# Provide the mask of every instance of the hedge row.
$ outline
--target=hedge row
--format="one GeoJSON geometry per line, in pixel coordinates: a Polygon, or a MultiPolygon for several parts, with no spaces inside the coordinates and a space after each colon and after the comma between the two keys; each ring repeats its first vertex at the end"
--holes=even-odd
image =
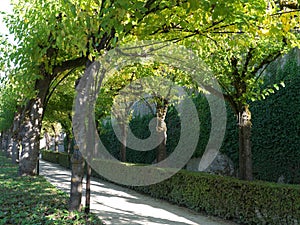
{"type": "Polygon", "coordinates": [[[66,153],[51,151],[46,150],[42,150],[41,152],[43,160],[58,164],[66,168],[71,168],[71,162],[70,164],[71,155],[70,155],[66,153]]]}
{"type": "Polygon", "coordinates": [[[160,183],[154,185],[142,187],[134,187],[134,189],[141,191],[154,197],[164,199],[177,204],[188,208],[224,218],[233,220],[240,223],[249,224],[299,224],[300,220],[300,186],[280,185],[272,183],[262,182],[244,182],[236,179],[186,171],[181,171],[169,179],[160,183]]]}
{"type": "MultiPolygon", "coordinates": [[[[251,182],[241,181],[235,178],[225,177],[203,173],[190,172],[182,170],[170,178],[160,183],[148,186],[141,186],[137,187],[127,186],[128,187],[152,196],[153,197],[163,199],[168,201],[191,209],[197,211],[205,212],[211,215],[217,216],[245,224],[278,224],[295,225],[300,223],[300,186],[294,185],[280,184],[258,181],[251,182]]],[[[94,160],[93,163],[96,165],[108,164],[112,174],[121,174],[125,171],[120,168],[120,164],[115,162],[101,161],[94,160]]],[[[63,153],[47,152],[48,157],[51,153],[55,158],[63,153]]],[[[93,175],[99,178],[103,178],[93,170],[93,175]]],[[[135,166],[129,164],[126,166],[135,166]]]]}

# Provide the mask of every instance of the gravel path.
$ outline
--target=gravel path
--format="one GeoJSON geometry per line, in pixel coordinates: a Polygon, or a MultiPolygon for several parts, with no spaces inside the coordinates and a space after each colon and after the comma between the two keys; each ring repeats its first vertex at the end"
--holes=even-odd
{"type": "MultiPolygon", "coordinates": [[[[221,220],[217,218],[200,214],[185,208],[170,204],[168,202],[152,198],[123,187],[118,186],[98,179],[92,178],[91,187],[91,210],[99,216],[106,224],[111,225],[163,225],[161,224],[170,225],[234,225],[235,223],[221,220]]],[[[68,193],[70,190],[70,170],[67,170],[59,165],[40,160],[40,174],[46,177],[47,180],[60,189],[68,193]]],[[[83,197],[83,203],[86,201],[83,197]]]]}

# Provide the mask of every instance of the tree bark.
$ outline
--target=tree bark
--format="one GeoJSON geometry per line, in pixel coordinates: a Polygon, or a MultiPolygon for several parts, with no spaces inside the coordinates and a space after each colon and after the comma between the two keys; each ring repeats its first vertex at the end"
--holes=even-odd
{"type": "Polygon", "coordinates": [[[157,156],[156,158],[157,162],[160,162],[166,159],[167,155],[166,143],[167,139],[167,128],[165,120],[167,112],[168,106],[168,102],[167,100],[162,98],[158,98],[156,107],[157,123],[156,129],[158,134],[159,140],[161,140],[161,141],[157,148],[157,156]]]}
{"type": "Polygon", "coordinates": [[[12,130],[11,128],[8,132],[7,140],[7,144],[6,153],[7,158],[11,158],[12,157],[13,145],[13,139],[12,130]]]}
{"type": "Polygon", "coordinates": [[[251,113],[248,107],[249,106],[243,106],[239,113],[239,178],[243,180],[249,180],[249,181],[253,180],[252,161],[251,140],[251,129],[252,125],[251,120],[251,113]]]}
{"type": "Polygon", "coordinates": [[[90,212],[90,205],[91,189],[90,190],[91,183],[91,175],[92,169],[90,165],[88,163],[87,165],[86,182],[86,197],[85,210],[85,214],[89,214],[90,212]]]}
{"type": "Polygon", "coordinates": [[[65,144],[66,148],[64,151],[68,153],[69,155],[71,151],[71,136],[69,132],[66,132],[66,137],[65,138],[66,146],[65,144]]]}
{"type": "Polygon", "coordinates": [[[50,150],[50,146],[51,138],[47,130],[46,129],[44,134],[45,142],[45,146],[46,150],[50,150]]]}
{"type": "Polygon", "coordinates": [[[5,151],[5,137],[6,133],[7,132],[3,131],[1,133],[1,148],[4,153],[5,151]]]}
{"type": "Polygon", "coordinates": [[[22,176],[26,175],[33,176],[37,174],[37,164],[39,152],[40,144],[40,135],[42,123],[42,111],[43,111],[41,99],[40,98],[31,99],[26,108],[28,109],[23,112],[23,119],[22,124],[20,130],[21,142],[22,148],[19,165],[19,175],[22,176]]]}
{"type": "Polygon", "coordinates": [[[14,140],[13,144],[12,153],[12,162],[13,164],[17,164],[19,161],[19,155],[20,145],[18,140],[14,140]]]}
{"type": "Polygon", "coordinates": [[[12,162],[13,164],[17,164],[19,160],[19,153],[20,141],[19,137],[20,121],[21,111],[20,113],[21,108],[20,107],[18,113],[17,111],[14,118],[13,127],[12,134],[13,132],[13,138],[12,155],[12,162]]]}
{"type": "Polygon", "coordinates": [[[33,176],[37,174],[37,169],[39,152],[40,148],[40,139],[44,109],[44,104],[49,88],[51,81],[51,76],[45,76],[41,79],[37,80],[35,86],[35,90],[37,90],[37,96],[29,101],[26,106],[22,113],[20,129],[20,136],[22,148],[19,164],[19,176],[33,176]]]}
{"type": "Polygon", "coordinates": [[[84,174],[84,163],[85,163],[80,151],[79,150],[77,145],[75,145],[74,148],[74,152],[71,159],[72,167],[71,187],[70,196],[69,207],[69,211],[80,211],[82,207],[81,203],[82,195],[82,182],[84,174]]]}
{"type": "Polygon", "coordinates": [[[51,126],[54,133],[54,151],[58,152],[58,146],[59,142],[58,144],[58,138],[59,134],[58,134],[56,129],[55,128],[53,124],[52,126],[51,126]]]}

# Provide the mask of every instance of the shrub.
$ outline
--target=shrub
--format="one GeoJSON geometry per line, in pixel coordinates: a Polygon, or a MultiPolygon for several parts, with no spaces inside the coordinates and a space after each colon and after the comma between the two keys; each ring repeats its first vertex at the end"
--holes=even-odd
{"type": "Polygon", "coordinates": [[[42,159],[50,162],[59,164],[59,157],[60,153],[58,152],[51,151],[45,150],[40,152],[42,153],[42,159]]]}
{"type": "Polygon", "coordinates": [[[157,184],[143,187],[134,187],[134,189],[150,195],[154,197],[164,199],[182,206],[198,211],[203,211],[209,214],[229,219],[246,224],[298,224],[300,221],[300,187],[291,185],[282,185],[260,181],[250,182],[241,181],[237,179],[202,173],[189,172],[185,171],[181,171],[169,179],[157,184]]]}
{"type": "Polygon", "coordinates": [[[58,161],[60,165],[64,167],[69,169],[71,168],[71,164],[70,159],[71,159],[71,155],[70,155],[66,153],[59,153],[58,157],[58,161]]]}

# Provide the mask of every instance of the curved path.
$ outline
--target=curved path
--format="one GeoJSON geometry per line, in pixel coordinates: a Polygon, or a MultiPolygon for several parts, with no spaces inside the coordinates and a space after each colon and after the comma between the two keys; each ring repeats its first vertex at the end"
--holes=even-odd
{"type": "MultiPolygon", "coordinates": [[[[217,218],[204,215],[176,205],[173,205],[167,202],[149,197],[126,188],[122,187],[94,178],[92,178],[91,185],[91,210],[95,213],[108,225],[163,225],[161,224],[170,225],[232,225],[236,223],[221,220],[217,218]]],[[[60,189],[68,193],[70,190],[70,181],[71,175],[70,171],[58,165],[41,160],[40,161],[40,175],[44,175],[47,180],[60,189]]],[[[83,204],[85,200],[83,197],[83,204]]]]}

